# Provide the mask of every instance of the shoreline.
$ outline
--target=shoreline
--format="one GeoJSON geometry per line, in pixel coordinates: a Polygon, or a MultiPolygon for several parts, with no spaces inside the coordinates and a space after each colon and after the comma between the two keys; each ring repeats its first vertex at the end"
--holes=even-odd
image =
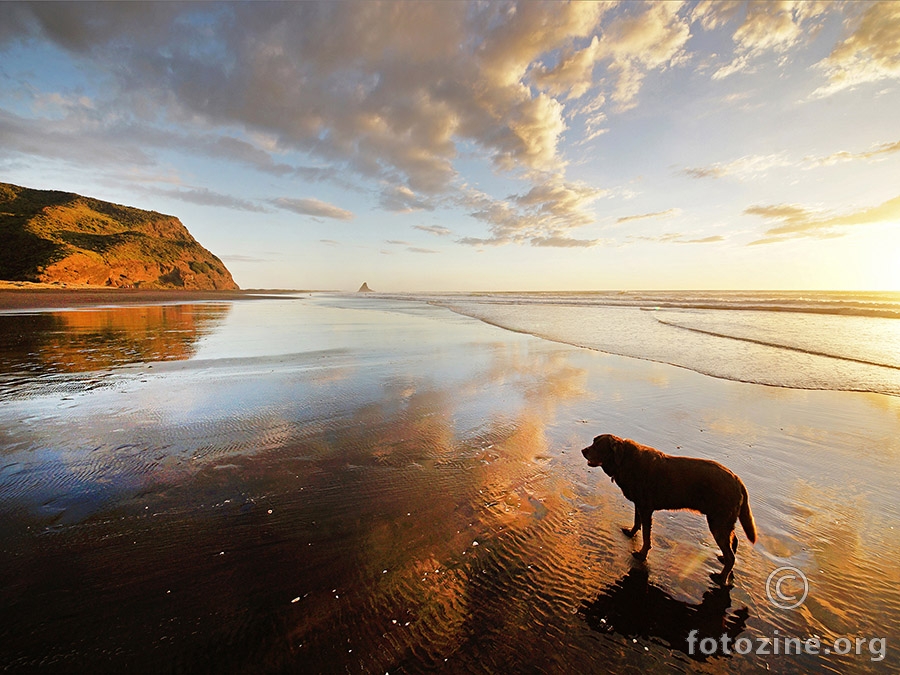
{"type": "Polygon", "coordinates": [[[276,295],[287,295],[313,292],[304,290],[259,289],[217,290],[144,289],[112,288],[89,286],[64,288],[57,286],[24,282],[0,282],[0,311],[45,310],[63,309],[79,307],[170,303],[215,302],[254,299],[276,295]]]}

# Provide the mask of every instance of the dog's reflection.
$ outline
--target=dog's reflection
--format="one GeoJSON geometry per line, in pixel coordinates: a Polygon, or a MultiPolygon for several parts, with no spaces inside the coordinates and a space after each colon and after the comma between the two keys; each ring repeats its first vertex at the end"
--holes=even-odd
{"type": "MultiPolygon", "coordinates": [[[[747,607],[729,611],[731,606],[730,588],[715,585],[705,592],[699,605],[676,599],[665,591],[649,582],[648,573],[643,566],[635,566],[623,577],[603,590],[595,600],[582,602],[579,613],[593,630],[609,633],[614,632],[629,638],[649,639],[686,654],[695,660],[704,661],[710,658],[695,647],[701,639],[712,638],[718,643],[725,634],[732,641],[744,631],[749,612],[747,607]],[[693,651],[689,646],[688,636],[696,630],[693,651]]],[[[718,649],[715,656],[725,656],[718,649]]]]}

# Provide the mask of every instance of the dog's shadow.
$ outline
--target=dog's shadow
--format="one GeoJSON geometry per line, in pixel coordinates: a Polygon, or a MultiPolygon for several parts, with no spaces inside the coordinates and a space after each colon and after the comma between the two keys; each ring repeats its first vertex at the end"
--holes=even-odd
{"type": "MultiPolygon", "coordinates": [[[[635,566],[623,577],[607,587],[592,601],[583,601],[578,613],[593,630],[606,633],[616,633],[631,639],[648,639],[685,654],[696,661],[705,661],[711,657],[703,654],[696,646],[705,638],[711,638],[720,644],[723,635],[727,635],[732,641],[744,631],[749,612],[747,606],[731,611],[730,588],[715,585],[705,592],[699,605],[677,599],[662,589],[650,583],[647,570],[642,566],[635,566]],[[696,630],[693,653],[688,638],[696,630]]],[[[716,650],[715,657],[725,656],[722,650],[716,650]]]]}

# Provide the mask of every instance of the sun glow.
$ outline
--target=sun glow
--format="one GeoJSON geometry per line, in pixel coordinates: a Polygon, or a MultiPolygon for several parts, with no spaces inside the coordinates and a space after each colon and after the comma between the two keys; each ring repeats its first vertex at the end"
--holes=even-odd
{"type": "Polygon", "coordinates": [[[889,224],[884,242],[885,248],[885,264],[883,268],[884,284],[883,289],[887,291],[900,292],[900,222],[889,224]]]}

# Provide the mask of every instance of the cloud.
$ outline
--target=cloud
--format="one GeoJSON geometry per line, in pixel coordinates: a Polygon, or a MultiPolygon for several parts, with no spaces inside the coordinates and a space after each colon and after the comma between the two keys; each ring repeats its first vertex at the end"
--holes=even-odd
{"type": "MultiPolygon", "coordinates": [[[[326,180],[346,185],[335,168],[320,166],[300,166],[274,160],[272,153],[251,142],[225,134],[185,132],[145,125],[129,119],[113,107],[80,97],[70,98],[51,95],[36,95],[32,102],[33,107],[48,116],[28,118],[0,109],[0,136],[3,152],[60,161],[83,168],[87,157],[101,170],[110,172],[118,179],[129,179],[141,168],[160,167],[154,151],[177,151],[239,163],[262,172],[280,176],[297,177],[309,182],[326,180]]],[[[133,183],[142,184],[149,173],[145,173],[133,183]]],[[[239,210],[261,210],[257,208],[247,209],[245,202],[239,210]]],[[[185,200],[202,203],[199,198],[191,200],[189,194],[185,200]]]]}
{"type": "Polygon", "coordinates": [[[577,239],[561,236],[551,236],[549,237],[536,237],[531,239],[531,244],[535,246],[543,247],[571,248],[576,247],[593,247],[602,242],[598,239],[591,240],[577,239]]]}
{"type": "Polygon", "coordinates": [[[756,59],[768,53],[783,54],[814,33],[816,28],[828,12],[836,8],[832,3],[800,0],[751,0],[747,2],[720,2],[704,0],[697,5],[692,14],[692,20],[698,22],[707,31],[733,22],[743,12],[743,19],[731,36],[735,46],[733,58],[730,62],[719,67],[712,75],[712,79],[722,79],[739,72],[749,70],[756,59]]]}
{"type": "Polygon", "coordinates": [[[531,79],[542,88],[552,95],[575,99],[579,98],[589,91],[593,84],[593,71],[600,54],[600,45],[599,38],[595,35],[588,46],[561,59],[556,66],[549,68],[540,63],[534,69],[531,74],[531,79]]]}
{"type": "Polygon", "coordinates": [[[433,234],[439,236],[448,236],[452,234],[451,230],[445,227],[441,226],[435,226],[415,225],[414,228],[419,230],[433,234]]]}
{"type": "Polygon", "coordinates": [[[422,210],[433,210],[435,207],[431,201],[419,197],[410,189],[403,185],[387,188],[382,191],[380,201],[382,208],[389,211],[403,213],[407,213],[422,210]]]}
{"type": "Polygon", "coordinates": [[[852,9],[863,8],[862,14],[852,13],[845,22],[845,31],[850,32],[818,66],[828,77],[829,83],[813,91],[812,98],[828,96],[862,84],[884,80],[900,78],[900,3],[889,1],[851,5],[852,9]]]}
{"type": "Polygon", "coordinates": [[[693,178],[715,178],[734,177],[741,181],[765,175],[771,169],[794,165],[783,152],[769,155],[747,155],[726,163],[715,163],[706,167],[683,168],[682,173],[693,178]]]}
{"type": "Polygon", "coordinates": [[[739,11],[745,4],[744,0],[701,0],[695,7],[692,13],[691,20],[699,22],[704,30],[712,30],[733,20],[737,15],[739,11]]]}
{"type": "MultiPolygon", "coordinates": [[[[563,236],[571,226],[588,222],[581,198],[567,199],[549,191],[543,204],[532,200],[549,180],[565,185],[567,162],[560,147],[570,114],[580,118],[586,140],[605,132],[606,106],[633,107],[647,71],[674,66],[683,56],[690,29],[679,4],[556,3],[391,3],[350,1],[337,3],[81,4],[76,5],[0,4],[0,44],[21,41],[50,43],[75,55],[103,92],[91,109],[77,109],[78,99],[55,102],[69,106],[63,119],[19,120],[7,150],[75,161],[94,146],[111,162],[157,164],[153,152],[174,149],[233,161],[273,175],[344,184],[372,181],[382,208],[399,213],[437,208],[459,189],[459,147],[523,182],[532,202],[510,202],[521,224],[497,225],[498,210],[479,210],[493,229],[490,238],[526,242],[563,236]]],[[[346,218],[346,212],[326,209],[322,217],[346,218]]],[[[316,205],[299,203],[300,212],[317,211],[316,205]]]]}
{"type": "Polygon", "coordinates": [[[265,208],[253,202],[212,191],[206,188],[178,189],[147,188],[143,191],[199,205],[219,207],[252,212],[266,212],[265,208]]]}
{"type": "Polygon", "coordinates": [[[535,186],[523,196],[515,197],[515,201],[518,205],[528,208],[533,208],[537,213],[557,221],[558,226],[571,227],[589,223],[593,218],[585,211],[585,207],[604,194],[605,190],[592,187],[582,183],[578,184],[566,183],[559,180],[552,180],[535,186]]]}
{"type": "Polygon", "coordinates": [[[145,151],[138,139],[125,136],[113,140],[108,137],[109,128],[94,113],[83,110],[60,119],[35,118],[31,120],[0,108],[0,136],[4,153],[18,153],[29,156],[61,161],[81,166],[88,157],[94,163],[109,169],[127,167],[148,167],[157,164],[152,156],[145,151]]]}
{"type": "Polygon", "coordinates": [[[117,40],[124,33],[136,42],[150,45],[166,40],[173,21],[183,10],[166,3],[119,3],[106,7],[96,7],[65,3],[54,6],[49,4],[24,7],[15,3],[0,3],[0,47],[6,41],[31,39],[42,35],[65,49],[86,56],[100,45],[117,40]]]}
{"type": "Polygon", "coordinates": [[[574,38],[589,36],[595,30],[602,15],[609,7],[608,3],[593,2],[585,3],[526,2],[515,5],[508,5],[500,10],[504,14],[495,17],[496,27],[488,33],[488,38],[479,49],[485,68],[485,75],[497,85],[515,86],[522,80],[530,66],[544,54],[565,46],[570,46],[574,38]]]}
{"type": "Polygon", "coordinates": [[[269,263],[273,261],[273,258],[264,258],[242,254],[224,254],[219,257],[224,260],[233,263],[245,263],[249,264],[264,263],[269,263]]]}
{"type": "Polygon", "coordinates": [[[640,214],[621,217],[617,219],[616,224],[622,224],[639,220],[655,218],[664,218],[680,214],[681,210],[677,208],[672,208],[662,211],[640,214]]]}
{"type": "Polygon", "coordinates": [[[711,243],[715,243],[720,242],[725,240],[724,236],[718,235],[712,235],[707,237],[692,239],[682,239],[678,240],[678,243],[696,244],[711,243]]]}
{"type": "Polygon", "coordinates": [[[846,235],[847,231],[841,228],[867,225],[900,220],[900,195],[877,206],[860,209],[850,213],[834,215],[819,213],[803,207],[791,204],[760,206],[751,206],[743,212],[748,215],[756,215],[779,224],[767,230],[762,238],[752,241],[751,245],[774,243],[796,238],[829,238],[846,235]]]}
{"type": "Polygon", "coordinates": [[[278,207],[301,215],[342,220],[351,220],[355,216],[352,212],[314,198],[297,199],[284,197],[271,200],[271,203],[278,207]]]}
{"type": "Polygon", "coordinates": [[[839,151],[823,156],[807,156],[800,160],[793,160],[784,153],[765,155],[749,155],[724,163],[715,163],[705,167],[694,167],[682,169],[680,173],[697,179],[734,177],[739,180],[746,180],[765,176],[771,169],[787,167],[793,167],[809,169],[852,161],[878,159],[900,151],[900,141],[877,144],[868,150],[855,152],[839,151]]]}
{"type": "MultiPolygon", "coordinates": [[[[597,240],[577,237],[576,229],[593,223],[592,203],[605,191],[573,180],[563,144],[568,135],[586,143],[609,130],[608,117],[637,106],[647,76],[688,63],[692,28],[729,31],[733,48],[712,76],[720,78],[749,68],[765,54],[785,56],[809,39],[830,12],[846,12],[845,37],[818,66],[829,82],[816,95],[823,96],[859,83],[900,76],[900,10],[896,3],[839,6],[816,2],[701,2],[695,5],[673,2],[386,3],[371,1],[284,3],[92,3],[82,4],[0,3],[0,48],[16,43],[49,45],[73,54],[91,81],[90,96],[76,90],[36,94],[16,111],[32,106],[32,118],[0,110],[0,132],[4,152],[76,163],[89,156],[110,172],[126,167],[159,167],[167,151],[203,154],[282,178],[332,182],[368,194],[385,210],[402,213],[460,205],[485,228],[484,236],[461,239],[462,243],[549,246],[588,245],[597,240]],[[464,184],[459,167],[480,161],[519,184],[512,195],[488,195],[464,184]]],[[[756,177],[789,161],[776,153],[683,170],[692,177],[756,177]]],[[[352,212],[314,199],[280,198],[270,204],[304,215],[349,221],[352,212]]],[[[228,196],[185,187],[169,196],[226,207],[228,196]]],[[[676,210],[620,218],[620,223],[675,214],[676,210]]],[[[822,163],[862,158],[862,153],[834,153],[822,163]]],[[[252,210],[262,208],[250,201],[233,198],[230,208],[252,210]]],[[[866,159],[896,151],[885,145],[866,159]]]]}
{"type": "Polygon", "coordinates": [[[684,48],[690,36],[690,25],[688,20],[678,14],[681,3],[656,2],[650,4],[645,12],[635,15],[626,13],[619,16],[606,27],[598,50],[600,58],[610,58],[609,74],[617,81],[610,97],[619,106],[619,110],[627,110],[634,106],[644,78],[647,71],[677,64],[684,55],[684,48]]]}
{"type": "Polygon", "coordinates": [[[484,193],[474,190],[467,191],[461,204],[470,209],[471,216],[488,224],[491,232],[491,238],[463,238],[459,243],[479,246],[483,245],[522,244],[528,243],[538,246],[570,246],[572,241],[569,234],[572,230],[592,223],[594,219],[588,207],[607,191],[592,187],[582,183],[568,183],[560,176],[554,176],[535,186],[523,195],[512,195],[504,199],[495,199],[484,193]]]}
{"type": "Polygon", "coordinates": [[[659,243],[697,244],[714,243],[724,241],[724,237],[720,235],[714,235],[700,238],[688,239],[683,234],[677,233],[666,233],[666,234],[655,236],[646,236],[630,237],[630,239],[659,243]]]}
{"type": "MultiPolygon", "coordinates": [[[[404,247],[406,251],[419,254],[434,254],[440,252],[435,250],[421,247],[414,246],[409,242],[401,240],[386,240],[385,243],[391,245],[404,247]]],[[[382,251],[382,253],[388,254],[392,253],[389,251],[382,251]]]]}
{"type": "Polygon", "coordinates": [[[865,160],[882,157],[896,152],[900,152],[900,141],[892,142],[882,143],[867,151],[857,152],[839,151],[828,156],[815,158],[806,158],[807,163],[816,166],[827,166],[848,161],[865,160]]]}

